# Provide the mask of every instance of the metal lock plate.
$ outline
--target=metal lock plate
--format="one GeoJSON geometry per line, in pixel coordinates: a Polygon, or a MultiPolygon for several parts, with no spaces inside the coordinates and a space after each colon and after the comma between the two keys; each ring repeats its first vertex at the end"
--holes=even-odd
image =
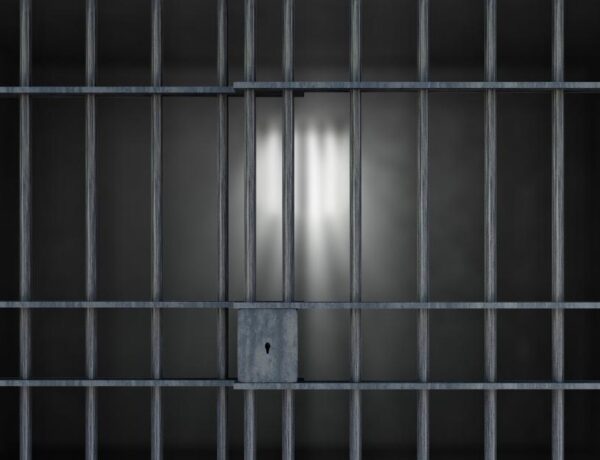
{"type": "Polygon", "coordinates": [[[298,326],[297,309],[242,309],[238,311],[238,382],[296,382],[298,377],[298,326]]]}

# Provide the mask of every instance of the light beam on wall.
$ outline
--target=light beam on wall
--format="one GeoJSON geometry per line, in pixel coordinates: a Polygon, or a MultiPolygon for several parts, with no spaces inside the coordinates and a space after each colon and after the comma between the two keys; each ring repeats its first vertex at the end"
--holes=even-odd
{"type": "MultiPolygon", "coordinates": [[[[345,276],[343,272],[348,255],[347,239],[348,217],[349,143],[347,126],[336,125],[331,120],[309,119],[295,126],[295,199],[296,265],[297,279],[301,280],[303,294],[306,299],[314,298],[325,299],[331,296],[331,285],[339,285],[339,279],[345,276]]],[[[274,117],[271,122],[266,123],[260,127],[257,136],[257,242],[259,250],[258,258],[265,275],[279,279],[280,275],[275,267],[280,267],[281,250],[273,245],[281,245],[282,205],[282,135],[280,122],[274,117]]]]}

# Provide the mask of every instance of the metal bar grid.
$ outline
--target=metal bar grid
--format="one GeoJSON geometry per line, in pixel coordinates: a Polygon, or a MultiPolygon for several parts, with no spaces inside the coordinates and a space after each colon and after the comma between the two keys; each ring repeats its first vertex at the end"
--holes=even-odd
{"type": "Polygon", "coordinates": [[[256,458],[255,390],[283,390],[283,458],[294,459],[294,390],[350,390],[350,459],[361,459],[361,390],[403,390],[419,392],[417,458],[429,459],[429,390],[479,390],[485,392],[485,459],[496,459],[496,390],[552,390],[552,458],[558,460],[564,458],[564,390],[600,390],[600,382],[564,382],[564,309],[597,309],[600,303],[564,303],[564,92],[569,91],[600,91],[600,82],[565,82],[563,48],[564,0],[553,0],[553,82],[496,82],[496,1],[486,0],[485,82],[431,82],[428,75],[428,0],[419,0],[419,82],[363,82],[360,77],[360,0],[351,0],[351,82],[300,82],[293,79],[293,0],[284,0],[283,82],[255,82],[255,0],[245,0],[245,81],[227,85],[227,1],[218,0],[218,86],[165,87],[161,80],[161,0],[152,0],[152,87],[96,87],[96,0],[86,0],[86,86],[44,87],[30,85],[30,44],[31,0],[21,0],[20,87],[0,87],[0,95],[17,95],[20,102],[20,301],[0,303],[0,308],[20,308],[20,379],[1,379],[0,387],[20,387],[20,429],[21,459],[31,458],[30,387],[86,387],[86,459],[97,458],[96,387],[148,387],[152,389],[152,459],[162,459],[161,387],[218,387],[217,418],[217,451],[219,460],[227,459],[227,387],[245,391],[245,459],[256,458]],[[418,144],[418,302],[361,303],[361,91],[419,91],[418,144]],[[485,91],[485,302],[449,303],[429,301],[428,236],[428,91],[485,91]],[[351,302],[294,302],[294,94],[306,91],[348,91],[351,95],[351,180],[351,302]],[[552,189],[552,302],[496,302],[496,91],[544,91],[552,93],[553,172],[552,189]],[[170,95],[216,96],[218,105],[219,259],[219,294],[217,302],[162,302],[161,193],[161,97],[170,95]],[[120,94],[152,96],[152,302],[96,302],[96,273],[95,96],[120,94]],[[31,198],[30,97],[34,95],[85,95],[86,107],[86,302],[31,302],[31,198]],[[242,384],[227,378],[228,309],[262,308],[349,309],[351,316],[351,382],[317,382],[242,384]],[[283,302],[256,302],[256,91],[282,91],[284,99],[283,164],[283,287],[283,302]],[[418,309],[419,382],[367,382],[360,379],[360,312],[364,309],[418,309]],[[485,315],[485,382],[430,382],[428,370],[428,311],[440,309],[482,309],[485,315]],[[218,380],[162,379],[160,356],[160,311],[171,308],[216,308],[218,312],[218,380]],[[549,382],[496,382],[496,311],[506,309],[551,309],[553,380],[549,382]],[[30,310],[47,308],[86,308],[86,379],[30,380],[30,310]],[[147,308],[152,310],[152,379],[96,379],[96,308],[147,308]],[[243,93],[245,104],[246,173],[245,178],[245,236],[246,302],[228,302],[228,116],[227,97],[243,93]]]}

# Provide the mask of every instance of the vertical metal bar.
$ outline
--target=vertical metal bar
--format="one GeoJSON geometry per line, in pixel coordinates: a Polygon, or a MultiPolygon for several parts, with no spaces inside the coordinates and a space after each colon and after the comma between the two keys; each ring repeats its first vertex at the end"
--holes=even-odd
{"type": "MultiPolygon", "coordinates": [[[[223,302],[228,300],[229,280],[229,254],[228,235],[229,227],[228,215],[229,211],[228,200],[228,104],[227,95],[221,94],[217,96],[218,112],[218,216],[218,300],[223,302]]],[[[228,83],[227,34],[227,0],[217,0],[217,76],[219,85],[225,87],[228,83]]],[[[217,397],[217,460],[228,460],[228,429],[227,408],[228,404],[227,391],[226,387],[219,387],[217,397]]],[[[220,308],[217,314],[217,347],[218,375],[219,379],[226,379],[228,374],[228,335],[229,323],[228,312],[227,308],[220,308]]]]}
{"type": "MultiPolygon", "coordinates": [[[[352,90],[351,97],[350,123],[351,127],[350,152],[350,252],[351,302],[360,302],[361,298],[361,153],[361,94],[359,90],[352,90]]],[[[360,81],[361,77],[361,0],[350,0],[350,7],[351,24],[350,29],[350,74],[352,81],[360,81]]],[[[360,460],[362,453],[361,395],[359,390],[352,390],[350,398],[350,460],[360,460]]],[[[355,382],[360,381],[361,359],[361,313],[359,308],[351,309],[351,379],[355,382]]]]}
{"type": "MultiPolygon", "coordinates": [[[[284,90],[283,95],[283,169],[282,173],[283,207],[283,297],[285,302],[290,302],[294,300],[295,273],[294,252],[294,135],[294,96],[292,90],[284,90]]],[[[294,21],[294,0],[283,0],[283,75],[284,81],[293,81],[294,21]]],[[[282,447],[284,460],[294,460],[294,394],[292,390],[284,390],[282,397],[282,447]]]]}
{"type": "Polygon", "coordinates": [[[255,390],[245,390],[244,393],[244,460],[254,460],[256,457],[256,449],[255,410],[255,390]]]}
{"type": "MultiPolygon", "coordinates": [[[[256,118],[255,95],[254,90],[246,90],[244,94],[245,112],[245,146],[246,150],[245,181],[245,267],[246,301],[254,301],[256,297],[256,118]]],[[[245,31],[244,76],[246,81],[255,81],[255,0],[245,0],[245,31]]],[[[245,419],[244,456],[245,460],[254,460],[256,456],[255,403],[254,390],[248,390],[244,392],[245,410],[245,419]]]]}
{"type": "MultiPolygon", "coordinates": [[[[86,95],[86,102],[86,214],[86,300],[91,301],[96,300],[97,290],[96,239],[96,100],[94,95],[86,95]]],[[[96,86],[96,13],[97,9],[96,0],[87,0],[86,5],[86,82],[87,86],[96,86]]],[[[96,389],[92,387],[87,387],[86,392],[86,460],[95,460],[97,456],[97,426],[96,403],[96,389]]],[[[86,312],[86,377],[93,380],[96,375],[96,352],[97,346],[96,323],[96,314],[94,309],[88,308],[86,312]]]]}
{"type": "MultiPolygon", "coordinates": [[[[552,94],[552,300],[556,302],[564,302],[564,91],[555,89],[552,94]]],[[[552,74],[554,81],[564,81],[564,0],[553,0],[553,64],[552,74]]],[[[552,310],[552,375],[554,381],[559,382],[564,379],[564,314],[561,309],[552,310]]],[[[560,460],[564,459],[564,390],[553,390],[552,395],[552,460],[560,460]]]]}
{"type": "MultiPolygon", "coordinates": [[[[485,264],[484,289],[486,302],[495,302],[497,297],[497,268],[496,255],[497,251],[496,222],[496,156],[497,152],[496,127],[496,92],[488,89],[485,94],[485,220],[484,224],[485,234],[485,245],[484,254],[485,264]]],[[[497,418],[496,413],[497,395],[495,390],[486,390],[484,396],[484,459],[489,460],[496,460],[497,432],[497,418]]],[[[485,81],[496,81],[496,0],[486,0],[485,57],[485,81]]],[[[496,328],[496,310],[487,308],[484,313],[484,333],[485,379],[489,382],[496,381],[496,359],[497,351],[496,328]]]]}
{"type": "MultiPolygon", "coordinates": [[[[418,297],[420,302],[427,302],[429,298],[429,262],[428,239],[428,123],[428,90],[420,90],[418,102],[418,228],[417,235],[418,257],[417,265],[418,275],[418,297]]],[[[429,0],[419,0],[418,29],[418,76],[420,81],[427,81],[429,77],[429,50],[428,46],[429,0]]],[[[429,459],[429,393],[426,389],[418,392],[417,411],[417,460],[425,460],[429,459]]],[[[418,313],[418,374],[420,382],[427,382],[429,377],[429,311],[421,308],[418,313]]]]}
{"type": "MultiPolygon", "coordinates": [[[[151,175],[152,229],[152,301],[161,301],[162,293],[162,124],[162,107],[160,95],[154,94],[151,101],[151,175]]],[[[151,57],[151,75],[152,85],[159,87],[162,83],[162,0],[152,0],[151,7],[152,20],[151,57]]],[[[151,459],[156,460],[162,459],[162,420],[161,391],[160,387],[154,386],[151,392],[151,459]]],[[[158,380],[161,376],[161,316],[159,308],[153,308],[151,315],[151,347],[152,377],[158,380]]]]}
{"type": "MultiPolygon", "coordinates": [[[[26,301],[31,299],[31,134],[30,130],[31,112],[31,103],[29,95],[19,95],[20,113],[20,238],[20,299],[26,301]]],[[[20,86],[30,86],[31,52],[31,0],[20,0],[20,86]]],[[[22,387],[20,391],[20,460],[30,460],[32,449],[31,416],[31,395],[30,388],[22,387]]],[[[20,309],[20,375],[22,379],[30,379],[31,369],[31,324],[30,311],[26,309],[20,309]]]]}

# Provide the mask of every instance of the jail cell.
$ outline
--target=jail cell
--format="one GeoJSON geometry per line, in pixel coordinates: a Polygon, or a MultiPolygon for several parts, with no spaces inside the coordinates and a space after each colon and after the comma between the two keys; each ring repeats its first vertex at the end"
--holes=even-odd
{"type": "Polygon", "coordinates": [[[598,109],[598,5],[592,0],[462,0],[460,7],[447,0],[131,0],[8,0],[0,3],[0,104],[2,245],[0,319],[0,451],[2,458],[183,458],[305,459],[596,458],[600,379],[596,364],[598,315],[596,162],[598,109]]]}

